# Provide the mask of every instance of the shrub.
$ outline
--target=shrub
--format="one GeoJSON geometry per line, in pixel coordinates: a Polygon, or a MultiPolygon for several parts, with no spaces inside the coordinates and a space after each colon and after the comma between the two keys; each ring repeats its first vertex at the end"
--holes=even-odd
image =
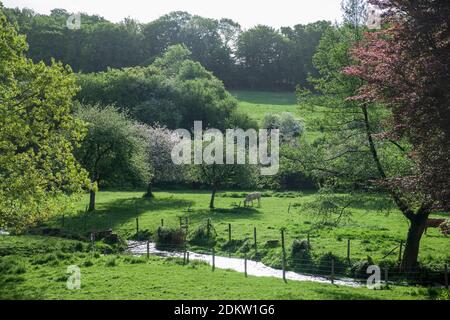
{"type": "Polygon", "coordinates": [[[180,247],[185,243],[186,234],[184,229],[178,229],[167,227],[159,227],[155,233],[155,244],[156,248],[161,249],[172,249],[176,247],[180,247]]]}
{"type": "Polygon", "coordinates": [[[194,245],[211,247],[215,245],[216,243],[216,239],[217,233],[213,225],[207,220],[201,224],[194,230],[191,233],[189,237],[189,243],[194,245]]]}
{"type": "Polygon", "coordinates": [[[303,269],[312,265],[312,260],[310,251],[311,249],[310,245],[307,240],[301,240],[295,239],[293,242],[291,247],[289,261],[290,259],[290,265],[297,269],[302,268],[303,269]]]}
{"type": "Polygon", "coordinates": [[[344,274],[346,270],[346,263],[340,258],[334,255],[330,252],[328,252],[319,258],[317,265],[317,273],[322,274],[329,275],[331,274],[331,270],[332,260],[334,260],[334,268],[335,274],[344,274]]]}
{"type": "Polygon", "coordinates": [[[221,247],[221,249],[225,251],[234,252],[237,250],[244,244],[245,240],[239,240],[233,239],[230,241],[228,241],[224,243],[221,247]]]}
{"type": "Polygon", "coordinates": [[[367,269],[370,265],[374,265],[373,259],[369,256],[368,255],[367,259],[358,261],[352,264],[351,269],[351,270],[353,277],[357,278],[361,278],[363,279],[367,278],[367,269]]]}
{"type": "Polygon", "coordinates": [[[265,244],[265,247],[270,248],[275,248],[279,246],[279,240],[267,240],[265,244]]]}
{"type": "Polygon", "coordinates": [[[239,249],[240,252],[242,253],[246,253],[250,252],[250,251],[253,246],[250,242],[249,239],[245,239],[247,240],[244,240],[243,244],[239,249]]]}
{"type": "Polygon", "coordinates": [[[143,230],[139,230],[139,231],[140,232],[136,233],[130,237],[131,240],[142,241],[144,241],[151,240],[152,236],[152,233],[147,229],[143,230]]]}

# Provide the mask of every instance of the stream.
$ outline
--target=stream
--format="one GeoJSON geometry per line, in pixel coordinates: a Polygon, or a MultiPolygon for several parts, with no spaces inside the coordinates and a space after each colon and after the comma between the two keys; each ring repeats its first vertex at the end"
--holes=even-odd
{"type": "MultiPolygon", "coordinates": [[[[283,274],[282,270],[272,268],[267,266],[260,262],[249,260],[247,260],[247,274],[253,276],[283,278],[283,274]]],[[[243,273],[245,272],[244,259],[218,256],[215,256],[215,267],[221,269],[228,269],[243,273]]],[[[309,281],[330,284],[330,280],[325,277],[306,275],[297,273],[290,271],[286,271],[286,279],[296,281],[309,281]]],[[[135,255],[147,255],[147,242],[132,241],[128,241],[129,248],[128,251],[135,255]]],[[[149,243],[149,254],[167,257],[172,257],[183,258],[184,253],[182,252],[157,250],[154,243],[149,243]]],[[[195,260],[207,262],[208,264],[212,265],[212,255],[205,254],[201,254],[189,251],[189,260],[195,260]]],[[[335,279],[333,284],[354,287],[360,287],[362,284],[351,279],[335,279]]]]}

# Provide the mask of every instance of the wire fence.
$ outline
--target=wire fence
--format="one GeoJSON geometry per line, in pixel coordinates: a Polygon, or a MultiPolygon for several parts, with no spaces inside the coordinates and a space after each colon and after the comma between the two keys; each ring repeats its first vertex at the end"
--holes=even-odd
{"type": "MultiPolygon", "coordinates": [[[[252,260],[260,261],[261,253],[268,247],[281,249],[279,256],[268,259],[262,258],[262,262],[268,261],[269,265],[282,272],[293,272],[303,275],[322,277],[327,277],[332,282],[339,278],[348,278],[356,282],[366,282],[372,274],[367,272],[370,262],[365,262],[359,257],[355,259],[352,255],[352,244],[359,239],[347,239],[342,245],[340,255],[333,252],[318,258],[303,257],[310,254],[309,249],[302,252],[303,256],[299,257],[291,252],[286,253],[286,235],[284,229],[279,232],[274,228],[274,244],[270,246],[269,241],[264,244],[258,243],[257,232],[256,228],[250,228],[244,237],[249,244],[247,252],[237,252],[224,248],[220,248],[197,246],[191,246],[187,238],[175,245],[168,244],[160,245],[160,252],[150,252],[144,251],[139,254],[155,254],[182,259],[186,264],[187,255],[195,253],[190,251],[193,247],[196,252],[206,254],[212,257],[218,255],[214,250],[219,249],[219,255],[239,258],[245,263],[252,260]],[[166,253],[172,251],[172,255],[166,253]]],[[[190,222],[187,209],[185,213],[176,217],[161,219],[159,224],[155,226],[154,219],[150,220],[136,218],[132,221],[118,221],[109,215],[97,215],[86,212],[82,215],[72,216],[61,215],[54,226],[62,230],[70,236],[79,237],[81,233],[87,240],[92,241],[91,237],[105,230],[110,230],[123,235],[127,238],[140,241],[129,245],[126,253],[133,254],[135,248],[142,248],[144,243],[155,243],[154,231],[161,227],[185,230],[187,235],[189,228],[194,229],[190,222]],[[116,227],[117,223],[121,227],[116,227]]],[[[404,241],[392,241],[392,246],[383,252],[378,274],[380,279],[389,283],[403,284],[448,286],[448,267],[446,262],[441,268],[430,269],[419,267],[402,270],[401,266],[402,252],[404,248],[404,241]],[[383,260],[390,257],[389,261],[383,260]]],[[[219,232],[222,239],[227,240],[225,244],[238,240],[233,237],[232,230],[232,224],[228,223],[228,228],[219,232]]],[[[311,248],[311,243],[319,236],[307,233],[305,236],[308,248],[311,248]]],[[[335,237],[326,240],[326,242],[336,241],[335,237]]],[[[213,228],[210,218],[206,223],[213,228]]],[[[320,235],[321,241],[325,240],[320,235]]],[[[293,239],[298,237],[289,237],[293,239]]]]}

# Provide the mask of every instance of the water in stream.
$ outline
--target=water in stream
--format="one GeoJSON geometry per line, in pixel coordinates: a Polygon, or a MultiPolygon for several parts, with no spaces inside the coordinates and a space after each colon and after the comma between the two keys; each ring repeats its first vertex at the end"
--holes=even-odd
{"type": "MultiPolygon", "coordinates": [[[[249,260],[247,260],[247,274],[253,276],[283,278],[282,270],[272,268],[267,266],[260,262],[249,260]]],[[[243,273],[245,272],[245,266],[244,259],[218,256],[215,256],[215,268],[228,269],[243,273]]],[[[330,280],[324,277],[313,276],[296,273],[291,271],[286,271],[286,279],[296,281],[308,281],[324,283],[330,283],[330,280]]],[[[157,250],[154,243],[150,243],[149,248],[149,254],[167,257],[174,257],[183,258],[184,252],[167,251],[157,250]]],[[[147,242],[129,241],[129,252],[136,255],[143,255],[147,253],[147,242]]],[[[203,261],[211,265],[212,265],[212,255],[189,252],[189,259],[203,261]]],[[[361,286],[361,284],[350,279],[335,279],[333,284],[356,287],[361,286]]]]}

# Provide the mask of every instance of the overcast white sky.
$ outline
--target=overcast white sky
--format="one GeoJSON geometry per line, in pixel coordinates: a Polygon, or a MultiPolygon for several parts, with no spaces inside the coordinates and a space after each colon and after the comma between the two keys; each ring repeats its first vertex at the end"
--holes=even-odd
{"type": "Polygon", "coordinates": [[[303,24],[320,20],[339,21],[341,16],[340,9],[340,0],[126,0],[122,1],[112,0],[1,0],[6,7],[30,8],[40,13],[49,13],[52,8],[63,8],[71,12],[83,12],[91,14],[97,14],[113,22],[118,22],[127,17],[135,18],[141,22],[149,22],[170,11],[186,11],[206,17],[215,18],[230,18],[240,23],[243,27],[248,28],[258,24],[265,24],[278,28],[282,26],[290,26],[301,23],[303,24]]]}

